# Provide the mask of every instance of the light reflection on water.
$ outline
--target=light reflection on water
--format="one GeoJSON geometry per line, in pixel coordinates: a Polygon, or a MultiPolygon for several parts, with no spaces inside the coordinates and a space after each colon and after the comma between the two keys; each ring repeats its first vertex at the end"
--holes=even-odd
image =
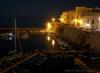
{"type": "Polygon", "coordinates": [[[52,43],[53,47],[55,45],[55,41],[56,40],[52,39],[52,43]]]}
{"type": "Polygon", "coordinates": [[[47,40],[50,41],[51,40],[50,36],[47,36],[47,40]]]}
{"type": "MultiPolygon", "coordinates": [[[[20,36],[19,40],[17,37],[16,45],[17,51],[20,51],[20,49],[24,51],[22,52],[29,52],[33,50],[37,49],[41,50],[50,48],[55,45],[55,40],[53,38],[50,34],[29,34],[29,38],[25,39],[22,39],[20,36]],[[19,42],[20,40],[20,44],[19,42]]],[[[1,46],[0,47],[0,54],[4,54],[2,53],[6,54],[10,52],[10,51],[14,49],[14,39],[9,38],[11,39],[9,40],[5,39],[1,37],[0,38],[0,45],[3,45],[1,46]]]]}

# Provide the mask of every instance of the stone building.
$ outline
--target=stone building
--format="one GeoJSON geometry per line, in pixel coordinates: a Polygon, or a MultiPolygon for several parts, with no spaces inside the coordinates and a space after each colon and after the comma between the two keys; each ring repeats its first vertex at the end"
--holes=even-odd
{"type": "Polygon", "coordinates": [[[67,11],[63,12],[60,18],[61,23],[68,24],[74,26],[78,28],[82,28],[91,29],[95,31],[100,31],[100,8],[96,7],[97,8],[93,8],[81,7],[75,7],[77,8],[67,11]]]}

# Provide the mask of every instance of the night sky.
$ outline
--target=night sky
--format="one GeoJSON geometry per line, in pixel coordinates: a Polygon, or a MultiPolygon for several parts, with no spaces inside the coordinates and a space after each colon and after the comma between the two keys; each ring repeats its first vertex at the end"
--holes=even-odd
{"type": "Polygon", "coordinates": [[[100,4],[99,5],[100,1],[98,0],[0,0],[0,16],[25,16],[32,17],[36,17],[40,16],[40,17],[44,16],[48,17],[49,16],[59,16],[59,13],[60,15],[63,11],[71,9],[75,7],[76,6],[81,6],[94,7],[98,6],[99,8],[100,4]]]}

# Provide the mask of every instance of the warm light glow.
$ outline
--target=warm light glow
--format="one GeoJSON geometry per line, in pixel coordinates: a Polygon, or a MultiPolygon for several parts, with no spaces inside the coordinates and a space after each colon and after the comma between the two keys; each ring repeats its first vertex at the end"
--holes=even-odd
{"type": "Polygon", "coordinates": [[[47,40],[50,41],[51,40],[50,36],[47,36],[47,40]]]}
{"type": "Polygon", "coordinates": [[[61,22],[63,22],[63,19],[61,18],[58,20],[61,22]]]}
{"type": "Polygon", "coordinates": [[[52,28],[51,23],[49,21],[47,24],[47,29],[46,27],[48,33],[49,32],[50,32],[52,28]]]}
{"type": "Polygon", "coordinates": [[[78,21],[77,19],[73,19],[71,23],[75,25],[79,22],[78,21]]]}
{"type": "Polygon", "coordinates": [[[74,19],[75,22],[78,22],[78,19],[74,19]]]}
{"type": "Polygon", "coordinates": [[[100,16],[98,19],[100,23],[100,16]]]}
{"type": "Polygon", "coordinates": [[[79,27],[83,27],[83,21],[80,19],[73,19],[72,22],[73,25],[74,23],[76,27],[77,25],[77,23],[79,27]]]}
{"type": "Polygon", "coordinates": [[[83,24],[83,21],[80,19],[78,22],[81,24],[83,24]]]}
{"type": "Polygon", "coordinates": [[[79,24],[83,24],[82,20],[80,19],[74,19],[74,21],[77,25],[78,22],[79,24]]]}
{"type": "Polygon", "coordinates": [[[55,18],[52,18],[53,23],[55,20],[55,18]]]}
{"type": "Polygon", "coordinates": [[[50,29],[51,27],[51,23],[50,22],[47,24],[47,28],[50,29]]]}
{"type": "Polygon", "coordinates": [[[54,47],[55,43],[55,40],[52,40],[52,44],[54,47]]]}

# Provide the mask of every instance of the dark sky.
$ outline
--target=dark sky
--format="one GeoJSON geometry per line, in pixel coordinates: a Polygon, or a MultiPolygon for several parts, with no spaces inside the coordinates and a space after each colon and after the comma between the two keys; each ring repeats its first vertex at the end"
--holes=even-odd
{"type": "Polygon", "coordinates": [[[100,4],[99,0],[0,0],[0,16],[27,16],[31,17],[30,16],[34,17],[43,16],[48,16],[46,17],[51,16],[56,16],[60,14],[61,12],[72,8],[76,6],[84,6],[93,7],[100,6],[100,4]]]}

